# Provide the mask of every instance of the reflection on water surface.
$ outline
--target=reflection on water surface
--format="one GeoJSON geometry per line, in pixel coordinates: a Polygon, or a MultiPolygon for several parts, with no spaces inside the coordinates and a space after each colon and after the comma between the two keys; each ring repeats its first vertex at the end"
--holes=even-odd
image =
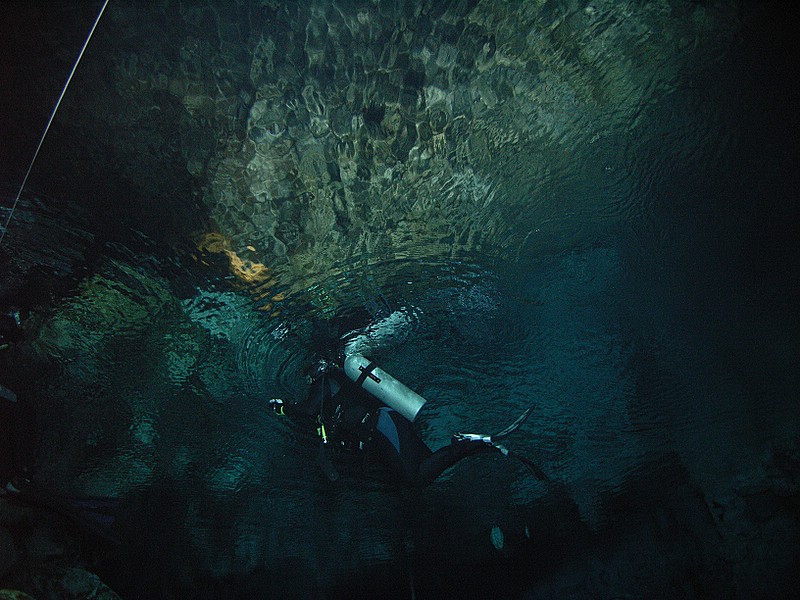
{"type": "MultiPolygon", "coordinates": [[[[116,495],[122,499],[115,531],[124,541],[97,564],[105,580],[122,593],[299,597],[386,595],[440,597],[470,589],[488,597],[781,595],[793,585],[797,448],[797,320],[792,311],[796,240],[769,198],[786,196],[778,166],[759,171],[755,153],[786,166],[785,131],[751,108],[760,93],[751,73],[753,12],[739,7],[696,3],[327,3],[247,2],[218,7],[184,3],[111,4],[0,247],[2,302],[25,306],[24,338],[0,353],[0,380],[37,408],[37,481],[67,494],[116,495]],[[540,464],[553,481],[545,486],[512,461],[479,458],[460,464],[423,492],[402,491],[385,480],[379,464],[342,459],[342,480],[331,486],[317,473],[315,443],[266,410],[266,399],[305,395],[304,369],[375,307],[391,310],[402,324],[385,336],[367,328],[361,341],[382,367],[429,399],[418,423],[420,434],[435,449],[457,431],[494,431],[532,404],[535,412],[508,444],[540,464]]],[[[44,22],[64,56],[81,13],[65,2],[44,22]]],[[[21,547],[27,534],[0,507],[0,530],[21,547]]],[[[23,570],[0,581],[31,590],[48,582],[23,570]]],[[[13,187],[19,157],[2,170],[4,186],[13,187]]],[[[8,127],[22,152],[28,132],[8,127]]],[[[58,80],[61,57],[41,76],[58,80]]],[[[58,559],[77,561],[82,552],[65,548],[58,559]]],[[[13,192],[3,192],[3,223],[13,192]]],[[[20,19],[45,19],[34,10],[20,19]]]]}

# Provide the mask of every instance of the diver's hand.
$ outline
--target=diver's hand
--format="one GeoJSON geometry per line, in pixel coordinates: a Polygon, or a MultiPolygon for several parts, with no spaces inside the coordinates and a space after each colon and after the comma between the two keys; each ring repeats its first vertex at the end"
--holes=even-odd
{"type": "Polygon", "coordinates": [[[336,365],[323,358],[319,358],[316,362],[309,365],[305,372],[307,382],[310,384],[312,383],[324,375],[336,365]]]}
{"type": "Polygon", "coordinates": [[[279,398],[273,398],[268,401],[269,405],[277,415],[285,415],[284,408],[285,404],[283,400],[279,398]]]}

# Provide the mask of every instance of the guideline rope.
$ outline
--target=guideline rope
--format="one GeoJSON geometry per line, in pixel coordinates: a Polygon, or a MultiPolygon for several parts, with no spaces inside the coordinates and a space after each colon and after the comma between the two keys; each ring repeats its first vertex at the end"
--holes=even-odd
{"type": "Polygon", "coordinates": [[[109,0],[104,0],[103,4],[82,47],[80,52],[62,89],[59,97],[50,115],[49,119],[37,146],[10,210],[3,228],[0,232],[0,244],[1,244],[8,229],[13,214],[17,206],[38,155],[52,123],[66,92],[74,74],[78,66],[107,5],[109,0]]]}

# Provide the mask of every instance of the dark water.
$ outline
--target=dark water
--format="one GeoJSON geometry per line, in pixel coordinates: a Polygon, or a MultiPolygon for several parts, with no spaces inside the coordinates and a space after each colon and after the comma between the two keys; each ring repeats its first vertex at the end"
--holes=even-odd
{"type": "MultiPolygon", "coordinates": [[[[791,91],[788,20],[778,7],[697,3],[492,5],[479,3],[224,4],[208,9],[193,3],[112,3],[0,246],[3,300],[30,308],[25,340],[0,353],[0,380],[36,406],[39,419],[37,481],[64,493],[118,495],[123,499],[114,532],[124,543],[85,558],[122,597],[380,597],[613,598],[789,597],[798,587],[798,365],[797,96],[791,91]],[[302,371],[319,351],[314,332],[382,296],[406,324],[371,348],[382,367],[429,399],[418,426],[432,448],[447,443],[454,430],[493,431],[533,404],[534,414],[508,444],[541,465],[553,482],[537,482],[519,465],[485,457],[460,464],[425,491],[399,490],[379,477],[379,464],[343,463],[343,479],[332,486],[317,472],[314,443],[265,410],[265,399],[303,395],[302,371]]],[[[3,221],[47,111],[95,7],[63,4],[52,11],[16,6],[18,64],[4,80],[3,221]]]]}

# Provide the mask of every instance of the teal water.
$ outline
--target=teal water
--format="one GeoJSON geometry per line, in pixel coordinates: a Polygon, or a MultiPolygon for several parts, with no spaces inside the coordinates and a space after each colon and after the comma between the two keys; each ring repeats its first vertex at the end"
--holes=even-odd
{"type": "MultiPolygon", "coordinates": [[[[112,4],[0,247],[2,301],[26,305],[25,339],[0,353],[0,380],[37,408],[37,481],[63,493],[117,495],[123,499],[114,530],[124,543],[99,553],[90,543],[81,554],[122,597],[495,597],[499,598],[786,597],[797,588],[798,395],[796,98],[785,85],[788,63],[776,7],[720,6],[709,3],[451,3],[240,3],[207,7],[196,3],[112,4]],[[342,460],[343,479],[332,486],[317,472],[315,443],[266,410],[267,398],[304,395],[302,371],[318,352],[313,332],[381,296],[408,324],[372,350],[382,367],[430,400],[419,418],[419,434],[434,448],[447,443],[453,431],[496,431],[531,404],[536,410],[508,445],[536,461],[552,478],[550,486],[535,480],[519,465],[489,457],[463,462],[422,492],[401,491],[381,477],[380,464],[342,460]]],[[[50,96],[26,102],[31,64],[52,84],[91,10],[63,3],[57,10],[19,9],[15,43],[48,42],[11,72],[2,88],[26,124],[4,117],[3,223],[18,174],[50,96]]]]}

